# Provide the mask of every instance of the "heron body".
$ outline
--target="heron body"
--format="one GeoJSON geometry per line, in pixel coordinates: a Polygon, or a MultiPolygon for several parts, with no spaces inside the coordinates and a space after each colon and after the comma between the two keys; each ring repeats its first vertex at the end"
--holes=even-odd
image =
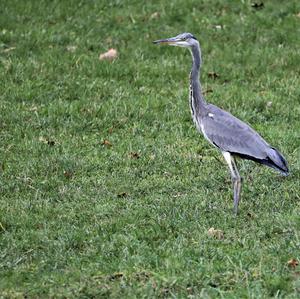
{"type": "Polygon", "coordinates": [[[203,96],[199,79],[201,63],[201,50],[198,40],[190,33],[184,33],[174,37],[153,42],[157,44],[164,43],[171,45],[189,48],[192,55],[193,61],[190,77],[190,107],[193,120],[197,128],[211,144],[221,151],[229,167],[233,182],[234,192],[234,210],[237,214],[240,199],[241,179],[235,161],[235,157],[251,160],[275,169],[284,175],[288,175],[289,172],[286,160],[278,150],[272,147],[253,129],[248,125],[231,114],[212,104],[206,102],[203,96]]]}

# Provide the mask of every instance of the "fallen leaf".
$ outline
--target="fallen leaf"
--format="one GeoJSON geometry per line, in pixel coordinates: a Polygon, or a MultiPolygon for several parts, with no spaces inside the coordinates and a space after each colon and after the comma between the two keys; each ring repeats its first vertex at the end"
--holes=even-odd
{"type": "Polygon", "coordinates": [[[262,2],[257,3],[259,2],[255,3],[257,2],[255,2],[251,4],[251,7],[255,9],[260,9],[264,8],[264,3],[262,2]]]}
{"type": "Polygon", "coordinates": [[[220,75],[218,73],[214,72],[209,72],[208,75],[208,77],[215,79],[220,77],[220,75]]]}
{"type": "Polygon", "coordinates": [[[112,146],[111,142],[105,139],[104,141],[103,139],[102,145],[108,146],[111,147],[112,146]]]}
{"type": "Polygon", "coordinates": [[[107,52],[100,54],[99,59],[102,60],[109,60],[111,61],[115,59],[116,57],[117,59],[117,50],[112,48],[107,51],[107,52]]]}
{"type": "Polygon", "coordinates": [[[296,17],[300,18],[300,11],[297,15],[296,13],[296,17]]]}
{"type": "Polygon", "coordinates": [[[290,259],[287,263],[287,264],[290,268],[294,268],[298,266],[299,265],[299,261],[294,258],[290,259]]]}
{"type": "Polygon", "coordinates": [[[140,157],[139,153],[135,152],[131,152],[130,155],[131,158],[134,159],[139,159],[140,157]]]}
{"type": "Polygon", "coordinates": [[[216,229],[212,227],[212,229],[211,227],[208,231],[208,235],[213,237],[219,239],[219,240],[224,238],[224,234],[222,230],[216,229]]]}

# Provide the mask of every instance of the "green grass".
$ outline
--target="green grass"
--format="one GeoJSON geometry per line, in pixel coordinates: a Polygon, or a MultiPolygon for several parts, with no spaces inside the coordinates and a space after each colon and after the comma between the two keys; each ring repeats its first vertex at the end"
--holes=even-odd
{"type": "Polygon", "coordinates": [[[254,9],[249,1],[149,1],[145,4],[141,1],[9,1],[0,2],[0,216],[0,298],[289,298],[300,298],[300,266],[291,269],[286,263],[293,258],[300,260],[300,70],[300,6],[299,1],[265,1],[263,9],[254,9]],[[249,123],[286,156],[290,166],[291,175],[284,179],[271,169],[249,162],[239,162],[244,182],[239,216],[233,217],[232,188],[228,170],[220,154],[199,135],[191,120],[188,99],[188,75],[191,63],[191,56],[186,49],[153,46],[151,40],[175,35],[188,30],[200,39],[204,61],[201,78],[207,100],[227,110],[249,123]],[[113,62],[99,61],[98,56],[112,47],[119,51],[119,58],[113,62]],[[218,239],[207,235],[211,227],[224,231],[224,239],[218,239]],[[220,75],[215,79],[209,77],[209,71],[220,75]],[[102,144],[107,139],[112,146],[102,144]]]}

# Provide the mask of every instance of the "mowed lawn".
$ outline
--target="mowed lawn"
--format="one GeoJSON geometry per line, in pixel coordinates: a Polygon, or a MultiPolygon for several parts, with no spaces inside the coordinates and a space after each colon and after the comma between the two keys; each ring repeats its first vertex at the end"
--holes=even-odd
{"type": "Polygon", "coordinates": [[[177,0],[173,1],[76,1],[30,1],[11,0],[0,2],[0,298],[300,298],[300,201],[300,5],[299,1],[196,1],[177,0]],[[188,97],[191,57],[186,49],[153,45],[152,40],[173,36],[185,31],[192,32],[200,41],[203,58],[201,78],[206,99],[249,123],[272,145],[280,150],[288,160],[291,176],[283,177],[273,170],[248,161],[239,161],[240,172],[244,178],[239,216],[233,216],[232,187],[229,172],[222,157],[196,130],[191,119],[188,97]],[[118,58],[112,62],[99,60],[99,55],[111,48],[118,49],[118,58]]]}

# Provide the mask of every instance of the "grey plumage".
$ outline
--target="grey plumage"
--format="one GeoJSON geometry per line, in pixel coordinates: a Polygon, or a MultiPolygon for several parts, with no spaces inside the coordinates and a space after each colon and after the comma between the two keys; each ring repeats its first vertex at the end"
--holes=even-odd
{"type": "Polygon", "coordinates": [[[211,104],[207,104],[207,109],[214,117],[205,116],[203,121],[205,124],[205,133],[211,142],[222,151],[226,151],[243,158],[252,160],[271,167],[279,171],[284,174],[288,173],[287,163],[280,152],[272,147],[255,131],[249,126],[229,113],[211,104]]]}
{"type": "Polygon", "coordinates": [[[190,33],[184,33],[174,37],[153,42],[157,44],[164,43],[171,45],[189,48],[192,55],[193,63],[190,75],[190,106],[193,120],[197,128],[211,144],[218,148],[222,153],[230,169],[234,187],[234,209],[237,214],[240,197],[241,179],[235,161],[236,156],[246,159],[252,160],[261,164],[274,168],[284,175],[288,175],[289,172],[286,160],[278,150],[272,147],[254,130],[248,125],[224,110],[212,104],[206,103],[201,90],[201,85],[199,80],[199,76],[201,63],[201,52],[199,43],[195,37],[190,33]]]}

